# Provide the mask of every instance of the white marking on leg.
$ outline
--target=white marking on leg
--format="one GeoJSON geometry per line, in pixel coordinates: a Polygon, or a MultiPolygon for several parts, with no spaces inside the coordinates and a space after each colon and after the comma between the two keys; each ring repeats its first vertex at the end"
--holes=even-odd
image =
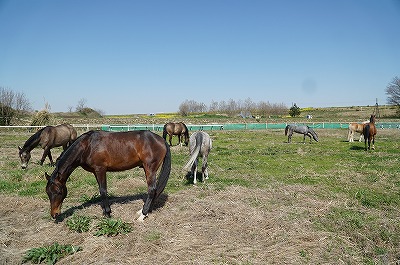
{"type": "Polygon", "coordinates": [[[143,222],[146,217],[148,217],[148,214],[144,215],[143,214],[142,212],[139,217],[136,219],[140,222],[143,222]]]}

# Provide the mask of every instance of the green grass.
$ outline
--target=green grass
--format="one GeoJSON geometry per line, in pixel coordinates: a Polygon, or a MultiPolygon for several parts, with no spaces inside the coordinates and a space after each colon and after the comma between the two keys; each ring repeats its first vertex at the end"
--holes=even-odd
{"type": "MultiPolygon", "coordinates": [[[[282,130],[250,131],[217,131],[209,132],[213,140],[213,147],[209,159],[209,171],[210,177],[205,183],[199,182],[198,187],[207,187],[207,194],[234,186],[240,186],[248,188],[270,189],[300,187],[308,190],[306,196],[311,200],[320,200],[336,202],[335,206],[310,221],[316,229],[333,233],[334,241],[341,247],[343,238],[351,238],[352,247],[343,250],[346,254],[361,253],[365,264],[379,263],[383,254],[394,260],[400,248],[400,228],[398,224],[398,214],[400,210],[400,174],[399,170],[400,148],[400,136],[398,130],[378,130],[374,151],[364,151],[364,143],[355,142],[351,143],[346,142],[347,130],[326,129],[317,131],[321,142],[310,144],[308,140],[303,144],[301,135],[294,135],[291,144],[286,143],[287,139],[282,130]]],[[[20,169],[17,155],[0,157],[2,169],[0,176],[0,193],[21,196],[28,196],[46,199],[44,172],[51,173],[54,168],[47,165],[42,167],[33,162],[26,171],[20,169]]],[[[98,188],[94,175],[78,167],[72,174],[67,184],[68,190],[68,205],[76,205],[98,201],[98,188]]],[[[114,196],[122,196],[146,193],[146,185],[142,168],[123,172],[108,173],[108,187],[114,196]],[[124,183],[132,179],[141,179],[142,186],[125,187],[124,183]]],[[[185,177],[186,173],[182,168],[189,157],[187,147],[175,147],[171,148],[172,164],[171,174],[165,192],[170,195],[193,187],[185,177]]],[[[112,235],[129,232],[129,225],[110,219],[105,219],[95,235],[112,235]]],[[[22,137],[17,134],[14,138],[12,133],[0,134],[0,142],[7,142],[2,148],[14,148],[27,134],[22,137]]],[[[147,240],[157,240],[162,235],[155,231],[147,240]]],[[[306,260],[311,254],[306,249],[298,254],[306,260]]],[[[249,202],[253,206],[261,203],[254,200],[249,202]]],[[[40,149],[32,151],[41,154],[40,149]]]]}

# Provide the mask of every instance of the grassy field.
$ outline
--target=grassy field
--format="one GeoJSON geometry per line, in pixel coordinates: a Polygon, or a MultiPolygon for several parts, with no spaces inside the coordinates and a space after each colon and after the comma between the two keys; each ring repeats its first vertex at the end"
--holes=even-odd
{"type": "MultiPolygon", "coordinates": [[[[142,224],[136,222],[134,213],[141,208],[146,194],[146,187],[143,170],[138,168],[120,173],[108,173],[108,189],[112,204],[113,218],[118,218],[130,224],[133,229],[131,233],[109,237],[94,236],[94,229],[81,233],[69,230],[65,222],[77,215],[87,216],[100,221],[102,210],[95,199],[98,193],[96,181],[92,175],[80,168],[76,169],[67,183],[68,195],[63,205],[63,221],[54,224],[49,215],[49,204],[45,189],[44,172],[51,173],[53,169],[46,160],[44,167],[37,165],[43,150],[35,148],[28,170],[20,169],[17,148],[32,134],[21,130],[3,130],[0,134],[0,196],[2,203],[0,207],[0,264],[18,264],[28,249],[56,243],[81,246],[82,250],[59,261],[58,264],[139,264],[242,264],[398,264],[400,260],[400,179],[399,161],[400,153],[400,130],[378,130],[374,151],[364,151],[364,143],[347,143],[347,130],[317,130],[321,142],[303,144],[301,135],[294,135],[290,145],[282,130],[250,131],[226,131],[210,132],[214,146],[209,159],[210,179],[193,186],[182,169],[188,158],[188,147],[172,146],[172,171],[164,195],[159,200],[156,208],[142,224]]],[[[54,156],[58,156],[60,149],[54,149],[54,156]]]]}

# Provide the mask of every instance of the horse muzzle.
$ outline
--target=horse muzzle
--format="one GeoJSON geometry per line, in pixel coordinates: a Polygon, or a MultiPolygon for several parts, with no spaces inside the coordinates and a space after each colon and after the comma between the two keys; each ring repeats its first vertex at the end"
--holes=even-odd
{"type": "Polygon", "coordinates": [[[60,206],[54,209],[51,209],[50,214],[53,219],[55,219],[60,215],[61,211],[61,204],[60,206]]]}

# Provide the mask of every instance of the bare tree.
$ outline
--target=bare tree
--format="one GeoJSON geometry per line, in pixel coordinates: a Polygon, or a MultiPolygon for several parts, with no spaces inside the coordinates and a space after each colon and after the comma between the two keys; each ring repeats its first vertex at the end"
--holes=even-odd
{"type": "Polygon", "coordinates": [[[77,106],[76,107],[76,111],[79,112],[83,110],[86,106],[87,100],[85,98],[81,98],[78,102],[77,106]]]}
{"type": "Polygon", "coordinates": [[[186,100],[186,101],[180,104],[179,108],[179,112],[182,116],[186,116],[190,113],[189,112],[190,109],[188,100],[186,100]]]}
{"type": "Polygon", "coordinates": [[[5,87],[0,87],[0,125],[10,125],[13,119],[18,117],[22,114],[31,110],[30,104],[28,100],[23,93],[13,91],[9,89],[3,88],[5,87]]]}
{"type": "Polygon", "coordinates": [[[395,77],[394,77],[392,81],[388,84],[386,89],[386,93],[388,96],[387,100],[388,104],[391,104],[396,105],[400,107],[400,80],[397,76],[395,77]]]}

